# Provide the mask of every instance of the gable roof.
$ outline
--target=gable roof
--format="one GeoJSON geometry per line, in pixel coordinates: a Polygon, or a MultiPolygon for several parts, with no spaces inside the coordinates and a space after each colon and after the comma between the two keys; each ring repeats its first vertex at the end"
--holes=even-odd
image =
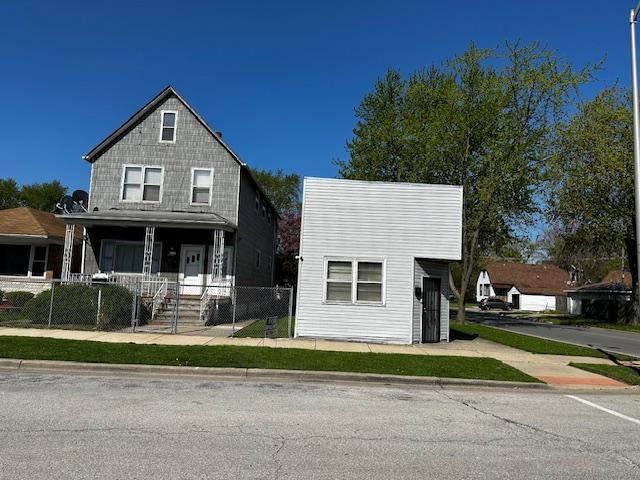
{"type": "Polygon", "coordinates": [[[246,163],[242,161],[238,155],[224,142],[219,134],[206,123],[206,122],[189,104],[176,90],[173,86],[169,85],[136,112],[132,116],[85,155],[82,158],[92,164],[99,156],[122,136],[130,130],[136,125],[150,112],[154,109],[167,98],[173,95],[177,98],[213,137],[217,140],[248,175],[250,179],[266,200],[278,217],[280,216],[277,209],[262,188],[246,163]]]}
{"type": "Polygon", "coordinates": [[[0,235],[11,236],[34,236],[59,240],[65,238],[65,225],[63,221],[57,218],[54,214],[37,210],[29,207],[19,207],[10,209],[0,210],[0,235]]]}
{"type": "Polygon", "coordinates": [[[552,295],[565,295],[564,291],[569,284],[570,276],[567,272],[552,264],[493,263],[489,263],[484,269],[488,273],[491,284],[501,286],[505,285],[514,286],[523,294],[552,295]]]}

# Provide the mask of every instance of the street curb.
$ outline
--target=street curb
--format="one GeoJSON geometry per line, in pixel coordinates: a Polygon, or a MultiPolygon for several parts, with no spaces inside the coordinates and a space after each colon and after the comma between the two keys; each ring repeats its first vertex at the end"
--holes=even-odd
{"type": "Polygon", "coordinates": [[[336,383],[353,383],[406,386],[470,386],[527,389],[552,389],[549,385],[541,383],[432,377],[390,375],[363,373],[268,369],[199,367],[123,364],[112,364],[38,360],[0,359],[0,369],[30,372],[43,372],[112,374],[161,375],[192,377],[203,377],[215,380],[274,381],[336,383]]]}

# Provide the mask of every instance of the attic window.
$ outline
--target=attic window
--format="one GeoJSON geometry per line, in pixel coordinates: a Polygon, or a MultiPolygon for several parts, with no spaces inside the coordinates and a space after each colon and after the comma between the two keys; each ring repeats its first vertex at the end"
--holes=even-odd
{"type": "Polygon", "coordinates": [[[176,136],[177,118],[178,113],[175,111],[162,111],[161,118],[161,125],[160,142],[169,143],[175,143],[176,136]]]}

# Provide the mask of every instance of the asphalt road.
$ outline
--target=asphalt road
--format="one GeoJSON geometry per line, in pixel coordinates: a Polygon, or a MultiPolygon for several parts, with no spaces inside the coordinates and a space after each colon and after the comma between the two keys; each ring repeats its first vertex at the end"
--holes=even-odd
{"type": "Polygon", "coordinates": [[[534,335],[554,340],[562,341],[640,357],[640,334],[631,332],[591,327],[556,325],[515,318],[507,315],[502,316],[494,312],[473,312],[467,311],[467,317],[476,322],[499,327],[513,332],[534,335]]]}
{"type": "Polygon", "coordinates": [[[135,377],[99,377],[0,372],[0,479],[158,478],[187,480],[192,478],[437,479],[489,478],[496,479],[640,479],[640,395],[627,394],[577,394],[579,400],[556,392],[487,390],[386,388],[380,387],[214,382],[191,379],[158,379],[135,377]],[[579,401],[583,399],[616,411],[620,417],[579,401]]]}

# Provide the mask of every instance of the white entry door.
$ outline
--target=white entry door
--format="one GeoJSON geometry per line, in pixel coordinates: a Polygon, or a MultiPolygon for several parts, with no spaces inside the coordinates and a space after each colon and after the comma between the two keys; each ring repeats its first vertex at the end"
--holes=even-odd
{"type": "Polygon", "coordinates": [[[204,259],[205,245],[182,245],[180,276],[182,283],[181,293],[187,295],[201,295],[203,290],[204,280],[204,259]]]}

